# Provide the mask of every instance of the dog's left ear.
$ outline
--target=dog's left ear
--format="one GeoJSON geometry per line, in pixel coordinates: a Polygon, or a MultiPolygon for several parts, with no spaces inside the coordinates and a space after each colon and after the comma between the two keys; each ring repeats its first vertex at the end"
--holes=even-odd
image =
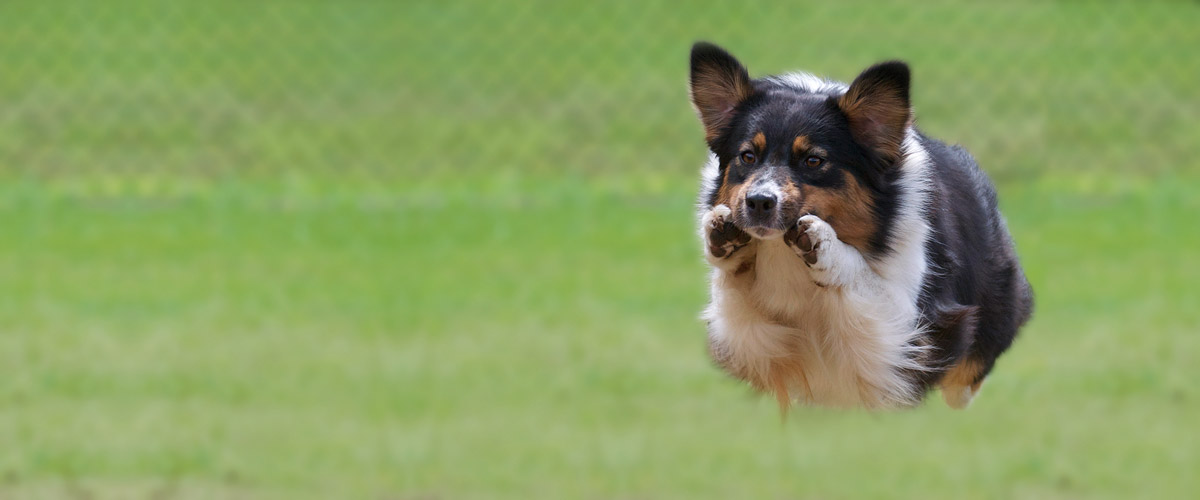
{"type": "Polygon", "coordinates": [[[838,105],[848,118],[851,130],[856,140],[875,151],[890,165],[900,159],[902,145],[911,116],[909,92],[910,86],[910,69],[904,62],[891,61],[875,65],[867,69],[854,80],[845,94],[838,99],[838,105]]]}

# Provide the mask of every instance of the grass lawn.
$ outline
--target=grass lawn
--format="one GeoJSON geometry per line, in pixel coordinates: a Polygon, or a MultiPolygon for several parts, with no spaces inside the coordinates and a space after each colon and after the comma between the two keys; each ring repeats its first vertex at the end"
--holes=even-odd
{"type": "Polygon", "coordinates": [[[579,6],[357,2],[120,2],[12,2],[0,9],[0,154],[0,498],[1014,498],[1188,498],[1200,489],[1200,389],[1200,233],[1194,230],[1200,207],[1200,144],[1195,139],[1200,8],[1185,2],[1110,7],[1075,4],[901,6],[852,3],[756,13],[756,7],[579,6]],[[903,56],[915,65],[917,113],[925,130],[968,146],[998,181],[1005,213],[1038,298],[1035,316],[967,412],[950,411],[935,393],[921,409],[886,414],[798,408],[782,420],[772,398],[757,397],[710,365],[698,313],[706,298],[704,267],[691,213],[703,144],[683,87],[687,47],[698,37],[727,43],[757,74],[804,66],[845,80],[874,59],[903,56]]]}
{"type": "Polygon", "coordinates": [[[1200,438],[1192,431],[1199,406],[1196,325],[1200,322],[1196,233],[1181,233],[1200,203],[1177,184],[1160,183],[1086,194],[1057,187],[1011,188],[1003,201],[1038,296],[1038,314],[970,410],[954,413],[936,398],[919,410],[885,414],[800,409],[781,422],[773,402],[722,376],[705,358],[702,325],[694,318],[704,299],[703,270],[690,225],[690,191],[636,197],[559,184],[556,196],[450,202],[436,209],[404,202],[371,206],[310,202],[274,205],[228,193],[198,202],[93,204],[39,199],[40,191],[5,191],[3,264],[0,352],[7,375],[0,387],[1,492],[16,498],[81,490],[115,497],[163,491],[186,497],[468,497],[473,496],[620,497],[848,497],[931,493],[935,496],[1184,496],[1195,489],[1200,438]]]}

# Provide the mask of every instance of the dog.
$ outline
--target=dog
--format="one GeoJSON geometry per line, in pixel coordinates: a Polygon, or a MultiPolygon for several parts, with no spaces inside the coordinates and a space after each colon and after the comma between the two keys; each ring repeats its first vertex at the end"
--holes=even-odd
{"type": "Polygon", "coordinates": [[[832,407],[881,409],[915,407],[936,386],[951,408],[965,408],[1032,312],[1034,299],[1004,219],[998,210],[995,189],[968,151],[927,137],[914,127],[910,103],[910,68],[901,61],[888,61],[869,67],[848,85],[803,73],[752,79],[740,61],[718,46],[701,41],[692,47],[690,63],[690,99],[701,120],[710,154],[703,171],[698,217],[706,261],[711,265],[711,299],[701,316],[707,324],[710,355],[719,367],[763,393],[773,393],[784,413],[795,403],[832,407]]]}

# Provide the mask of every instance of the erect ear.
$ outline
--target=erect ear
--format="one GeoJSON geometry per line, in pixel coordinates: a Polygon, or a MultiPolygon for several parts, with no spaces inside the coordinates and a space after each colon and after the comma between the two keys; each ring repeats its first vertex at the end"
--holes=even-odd
{"type": "Polygon", "coordinates": [[[891,61],[875,65],[867,69],[854,80],[845,94],[838,101],[838,105],[848,118],[851,130],[856,140],[880,154],[890,165],[900,158],[902,145],[910,119],[910,70],[904,62],[891,61]]]}
{"type": "Polygon", "coordinates": [[[730,54],[718,46],[705,42],[698,42],[692,46],[690,64],[690,88],[691,100],[697,111],[705,129],[707,141],[712,142],[730,122],[735,107],[753,93],[753,87],[746,69],[730,54]]]}

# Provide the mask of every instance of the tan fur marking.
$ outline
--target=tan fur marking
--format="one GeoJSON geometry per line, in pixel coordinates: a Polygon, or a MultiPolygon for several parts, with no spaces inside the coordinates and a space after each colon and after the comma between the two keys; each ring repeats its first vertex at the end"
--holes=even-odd
{"type": "Polygon", "coordinates": [[[943,377],[939,384],[945,401],[951,408],[958,409],[966,408],[974,397],[978,394],[982,381],[981,379],[977,380],[983,368],[980,363],[969,358],[963,360],[951,368],[943,377]]]}
{"type": "Polygon", "coordinates": [[[756,152],[763,152],[766,148],[766,142],[765,135],[760,131],[755,134],[750,143],[754,146],[756,152]]]}
{"type": "Polygon", "coordinates": [[[873,200],[869,193],[851,173],[845,171],[844,176],[845,185],[838,189],[819,188],[807,184],[800,189],[804,201],[803,212],[812,213],[820,217],[833,226],[840,240],[861,250],[867,249],[871,238],[876,232],[878,228],[873,216],[873,200]]]}
{"type": "Polygon", "coordinates": [[[735,193],[736,186],[732,186],[729,181],[730,171],[733,167],[731,166],[726,166],[720,187],[719,187],[715,201],[715,205],[726,205],[732,209],[733,207],[732,201],[737,193],[735,193]]]}
{"type": "Polygon", "coordinates": [[[789,178],[783,185],[782,188],[785,202],[793,200],[802,200],[804,195],[803,190],[798,186],[789,178]]]}
{"type": "Polygon", "coordinates": [[[949,386],[962,387],[967,386],[971,386],[973,391],[978,390],[979,383],[976,383],[976,378],[982,369],[982,365],[978,362],[968,358],[961,361],[949,369],[940,381],[940,385],[944,387],[949,386]]]}
{"type": "Polygon", "coordinates": [[[793,143],[793,151],[795,155],[798,155],[805,152],[809,150],[811,146],[806,136],[797,136],[793,143]]]}

